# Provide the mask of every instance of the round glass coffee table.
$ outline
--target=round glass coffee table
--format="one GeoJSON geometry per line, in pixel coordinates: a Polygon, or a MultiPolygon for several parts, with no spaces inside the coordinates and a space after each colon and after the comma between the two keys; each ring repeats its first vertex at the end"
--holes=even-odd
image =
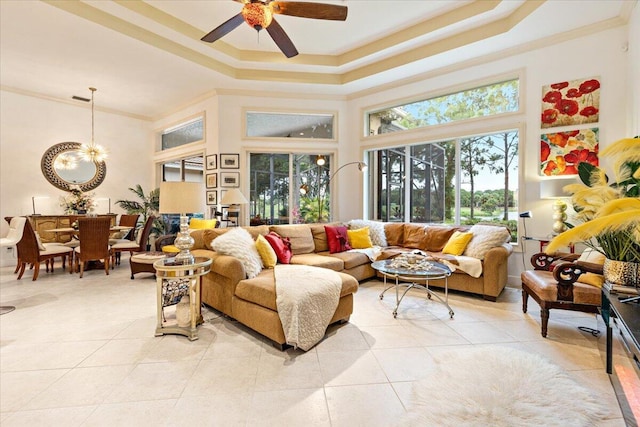
{"type": "Polygon", "coordinates": [[[396,298],[396,305],[393,311],[394,318],[397,318],[397,310],[408,291],[414,288],[426,291],[428,298],[434,297],[447,307],[450,317],[453,318],[454,312],[448,304],[448,278],[452,273],[450,269],[445,265],[440,263],[423,259],[408,258],[401,256],[395,258],[373,262],[372,267],[383,275],[385,288],[379,296],[380,299],[383,299],[385,292],[391,288],[395,288],[396,298]],[[429,289],[429,280],[444,279],[445,286],[444,287],[445,295],[444,299],[429,289]],[[393,279],[395,282],[387,287],[387,278],[393,279]],[[405,287],[404,291],[400,294],[400,287],[405,287]]]}

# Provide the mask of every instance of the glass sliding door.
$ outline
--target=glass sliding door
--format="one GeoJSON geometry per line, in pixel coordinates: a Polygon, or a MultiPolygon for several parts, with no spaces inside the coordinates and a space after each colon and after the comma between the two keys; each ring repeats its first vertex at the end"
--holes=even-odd
{"type": "Polygon", "coordinates": [[[330,201],[329,174],[331,162],[330,156],[321,154],[273,153],[250,153],[250,220],[253,225],[266,224],[306,223],[327,221],[330,217],[330,201]]]}

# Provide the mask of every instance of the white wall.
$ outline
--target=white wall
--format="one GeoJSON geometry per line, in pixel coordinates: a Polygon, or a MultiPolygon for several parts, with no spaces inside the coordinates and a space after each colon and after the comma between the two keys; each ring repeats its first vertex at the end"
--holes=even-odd
{"type": "MultiPolygon", "coordinates": [[[[67,193],[49,183],[42,174],[40,167],[41,158],[48,148],[59,142],[89,142],[91,137],[91,109],[87,106],[77,106],[0,90],[0,217],[32,214],[32,196],[49,197],[35,201],[38,214],[62,214],[63,210],[59,205],[59,198],[67,193]]],[[[121,209],[115,205],[115,201],[121,199],[133,199],[137,197],[127,189],[140,183],[146,190],[153,184],[152,151],[149,142],[150,122],[103,112],[95,110],[95,141],[109,149],[109,156],[106,161],[107,171],[105,181],[92,192],[96,198],[111,198],[111,212],[122,213],[121,209]]],[[[3,250],[0,256],[0,262],[4,264],[13,262],[12,257],[3,250]]],[[[96,213],[107,213],[108,201],[100,201],[96,213]]],[[[3,219],[0,234],[5,235],[8,231],[8,225],[3,219]]]]}
{"type": "MultiPolygon", "coordinates": [[[[540,174],[538,169],[540,144],[540,135],[549,131],[571,129],[557,128],[543,131],[540,126],[542,86],[555,82],[599,76],[601,81],[600,122],[591,126],[600,128],[600,148],[626,136],[639,111],[628,108],[627,99],[631,96],[628,72],[632,69],[638,70],[638,65],[627,66],[630,60],[629,53],[623,48],[627,43],[630,31],[624,26],[592,35],[511,56],[484,64],[430,78],[389,90],[382,91],[348,102],[351,116],[348,140],[358,141],[363,149],[388,144],[401,144],[409,142],[431,141],[450,136],[459,136],[461,131],[511,124],[519,124],[524,131],[520,134],[521,148],[520,166],[519,211],[532,210],[533,218],[527,221],[527,233],[534,236],[547,236],[551,230],[551,204],[549,200],[540,200],[539,191],[540,174]],[[429,128],[406,135],[384,135],[363,139],[362,112],[375,106],[386,105],[391,101],[415,100],[424,95],[441,94],[443,88],[469,87],[469,82],[480,82],[496,76],[521,75],[521,91],[523,95],[523,113],[510,118],[484,119],[469,126],[454,126],[446,125],[436,128],[429,128]]],[[[519,252],[510,258],[510,284],[519,285],[519,274],[522,269],[522,259],[519,252]]],[[[528,243],[526,250],[526,259],[539,250],[536,243],[528,243]]]]}

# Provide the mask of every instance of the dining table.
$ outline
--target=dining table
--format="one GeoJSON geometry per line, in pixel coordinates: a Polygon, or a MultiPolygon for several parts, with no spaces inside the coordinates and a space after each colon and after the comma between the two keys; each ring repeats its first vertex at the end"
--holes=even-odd
{"type": "MultiPolygon", "coordinates": [[[[55,228],[46,230],[47,232],[60,233],[65,234],[63,233],[74,234],[78,234],[79,230],[75,228],[71,227],[63,227],[59,228],[55,228]]],[[[115,225],[110,227],[110,232],[114,232],[125,231],[131,230],[134,227],[129,226],[125,226],[115,225]]]]}

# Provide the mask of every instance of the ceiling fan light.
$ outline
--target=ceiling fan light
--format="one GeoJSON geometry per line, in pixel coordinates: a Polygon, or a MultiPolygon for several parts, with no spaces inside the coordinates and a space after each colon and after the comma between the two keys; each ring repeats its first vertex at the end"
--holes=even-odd
{"type": "Polygon", "coordinates": [[[248,3],[244,5],[241,13],[246,23],[250,26],[258,31],[269,26],[271,24],[273,17],[271,9],[267,6],[261,3],[248,3]]]}

